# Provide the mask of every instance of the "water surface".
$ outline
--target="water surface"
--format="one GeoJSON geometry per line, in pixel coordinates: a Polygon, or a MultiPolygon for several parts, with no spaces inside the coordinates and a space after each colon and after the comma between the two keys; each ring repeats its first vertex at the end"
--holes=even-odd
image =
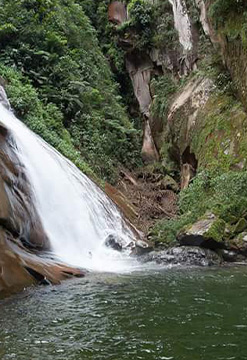
{"type": "Polygon", "coordinates": [[[0,302],[0,359],[10,359],[27,360],[31,359],[60,360],[77,360],[81,359],[106,360],[157,360],[206,360],[247,359],[247,268],[228,268],[226,269],[168,269],[160,271],[150,271],[122,275],[110,274],[91,274],[86,278],[65,282],[61,286],[30,289],[20,294],[0,302]]]}

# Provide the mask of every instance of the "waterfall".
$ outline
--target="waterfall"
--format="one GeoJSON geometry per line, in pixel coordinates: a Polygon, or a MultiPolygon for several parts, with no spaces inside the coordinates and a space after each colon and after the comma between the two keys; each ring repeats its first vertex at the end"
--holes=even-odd
{"type": "Polygon", "coordinates": [[[169,1],[173,8],[174,19],[175,27],[178,32],[179,36],[179,41],[180,43],[183,47],[185,51],[189,51],[192,50],[193,46],[192,34],[190,20],[187,11],[186,5],[184,0],[169,0],[169,1]]]}
{"type": "Polygon", "coordinates": [[[128,227],[117,208],[109,198],[86,176],[71,162],[59,153],[38,136],[31,131],[8,110],[6,104],[0,103],[0,121],[10,130],[16,145],[15,150],[20,160],[25,167],[26,173],[33,190],[35,204],[40,217],[51,244],[53,256],[68,264],[94,270],[107,271],[118,271],[134,261],[128,257],[104,246],[104,241],[109,234],[120,237],[124,244],[128,245],[134,238],[132,230],[128,227]]]}

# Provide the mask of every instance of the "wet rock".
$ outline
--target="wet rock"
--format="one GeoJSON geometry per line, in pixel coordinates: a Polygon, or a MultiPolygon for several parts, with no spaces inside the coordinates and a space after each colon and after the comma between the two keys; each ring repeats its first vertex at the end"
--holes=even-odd
{"type": "Polygon", "coordinates": [[[131,255],[140,256],[144,254],[146,254],[153,250],[153,246],[149,243],[145,241],[139,240],[137,240],[134,245],[134,247],[132,251],[131,255]]]}
{"type": "Polygon", "coordinates": [[[181,245],[198,246],[210,249],[214,249],[225,248],[226,246],[223,240],[224,235],[226,226],[225,222],[223,220],[219,219],[212,213],[209,213],[192,225],[188,226],[179,233],[177,237],[178,240],[181,245]]]}
{"type": "Polygon", "coordinates": [[[223,260],[227,262],[236,262],[245,260],[245,257],[237,252],[232,250],[221,249],[219,253],[222,257],[223,260]]]}
{"type": "Polygon", "coordinates": [[[0,297],[20,291],[29,286],[40,284],[58,284],[61,280],[66,279],[72,276],[84,276],[85,272],[80,269],[74,269],[50,259],[45,259],[38,256],[40,252],[44,253],[50,249],[50,244],[35,206],[34,197],[31,186],[27,178],[25,171],[25,167],[19,159],[15,144],[10,132],[4,125],[0,124],[0,297]]]}
{"type": "Polygon", "coordinates": [[[148,254],[143,256],[141,260],[144,262],[156,262],[157,264],[170,265],[198,266],[207,266],[218,265],[221,263],[221,259],[219,255],[215,252],[208,249],[204,249],[195,247],[180,246],[182,247],[174,247],[166,250],[158,251],[153,251],[148,254]]]}
{"type": "Polygon", "coordinates": [[[9,233],[0,227],[0,298],[21,291],[27,287],[33,285],[58,284],[63,280],[67,279],[73,276],[78,277],[83,277],[86,272],[81,269],[72,268],[63,264],[60,264],[50,259],[41,258],[29,251],[19,242],[18,238],[15,238],[9,233]]]}
{"type": "Polygon", "coordinates": [[[121,244],[121,239],[118,237],[111,234],[110,234],[105,241],[105,246],[113,249],[114,250],[118,251],[122,251],[123,247],[122,242],[121,244]]]}
{"type": "Polygon", "coordinates": [[[134,205],[131,203],[123,193],[111,185],[107,183],[105,183],[105,192],[110,198],[118,207],[126,218],[132,223],[133,223],[137,222],[138,214],[138,212],[134,205]]]}
{"type": "Polygon", "coordinates": [[[31,249],[42,250],[48,250],[50,246],[48,238],[45,232],[34,204],[34,198],[31,186],[25,174],[25,168],[18,157],[15,144],[10,132],[1,123],[0,128],[0,225],[5,229],[18,238],[21,243],[31,249]]]}
{"type": "Polygon", "coordinates": [[[122,251],[126,251],[130,252],[131,255],[136,256],[140,256],[149,252],[153,250],[153,246],[149,243],[140,239],[130,241],[127,245],[125,241],[116,235],[114,235],[110,234],[105,241],[105,245],[110,248],[114,249],[113,250],[121,252],[122,251]]]}
{"type": "Polygon", "coordinates": [[[12,108],[11,107],[6,94],[5,90],[3,86],[5,85],[5,82],[3,78],[1,76],[0,79],[0,103],[5,106],[8,110],[12,108]]]}
{"type": "Polygon", "coordinates": [[[231,248],[238,252],[239,253],[245,256],[247,256],[247,232],[244,232],[238,235],[233,239],[231,239],[230,244],[231,248]]]}

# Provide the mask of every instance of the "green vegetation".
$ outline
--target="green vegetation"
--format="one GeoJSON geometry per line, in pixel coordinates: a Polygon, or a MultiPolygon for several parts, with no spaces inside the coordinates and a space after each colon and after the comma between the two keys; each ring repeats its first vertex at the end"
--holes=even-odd
{"type": "Polygon", "coordinates": [[[227,36],[228,42],[233,42],[241,39],[242,45],[247,49],[247,4],[245,0],[216,0],[210,7],[209,12],[216,30],[218,34],[227,36]]]}
{"type": "MultiPolygon", "coordinates": [[[[229,20],[229,15],[240,15],[247,10],[247,5],[245,0],[216,0],[211,4],[209,13],[210,15],[214,20],[216,27],[226,24],[224,23],[229,20]]],[[[237,22],[235,22],[236,24],[237,26],[237,22]]]]}
{"type": "Polygon", "coordinates": [[[229,236],[232,237],[239,232],[234,225],[238,223],[239,219],[243,218],[247,219],[247,189],[246,185],[247,181],[247,172],[235,172],[231,171],[223,174],[218,174],[214,172],[204,171],[196,176],[188,189],[181,191],[179,199],[179,217],[171,220],[163,220],[158,222],[152,230],[152,237],[154,241],[159,241],[169,245],[175,243],[178,232],[183,228],[193,223],[204,215],[208,210],[218,216],[219,220],[216,224],[219,228],[215,238],[219,235],[222,239],[222,225],[226,222],[232,231],[229,236]]]}
{"type": "Polygon", "coordinates": [[[150,46],[152,39],[153,33],[153,28],[152,26],[154,18],[153,17],[154,13],[153,11],[153,7],[148,1],[144,0],[131,0],[128,5],[128,10],[130,19],[129,24],[129,31],[133,31],[135,35],[135,41],[134,45],[137,49],[141,50],[146,48],[150,46]]]}
{"type": "MultiPolygon", "coordinates": [[[[69,157],[74,159],[80,156],[102,179],[115,180],[118,164],[124,164],[130,167],[135,164],[139,151],[138,135],[128,118],[119,95],[117,86],[113,79],[110,69],[99,47],[95,31],[91,25],[80,4],[85,1],[59,0],[2,0],[0,11],[0,39],[1,43],[0,62],[4,65],[0,74],[4,77],[8,73],[7,68],[14,69],[19,73],[18,81],[32,92],[36,98],[37,110],[32,106],[32,114],[30,113],[26,95],[17,89],[19,100],[14,92],[14,86],[9,75],[10,85],[7,90],[11,97],[19,116],[35,129],[46,139],[52,138],[51,143],[61,150],[59,144],[53,138],[54,127],[57,135],[64,142],[64,134],[69,138],[68,134],[65,129],[72,135],[73,141],[69,140],[71,148],[69,152],[76,148],[75,153],[69,157]],[[40,127],[34,120],[34,111],[36,119],[40,118],[41,108],[45,109],[46,115],[42,116],[39,123],[46,122],[46,129],[44,135],[40,127]],[[53,132],[48,136],[49,131],[53,132]]],[[[94,7],[87,0],[84,6],[93,11],[94,7]]]]}
{"type": "MultiPolygon", "coordinates": [[[[108,17],[108,6],[111,0],[2,0],[0,11],[0,74],[6,81],[6,89],[12,105],[18,115],[29,127],[71,160],[81,169],[92,177],[115,182],[117,175],[117,167],[123,165],[130,168],[138,165],[141,127],[131,82],[125,68],[125,50],[144,52],[152,48],[157,48],[174,57],[181,55],[180,47],[169,0],[158,1],[153,4],[146,0],[125,0],[130,18],[121,25],[110,24],[108,17]],[[134,117],[129,121],[128,112],[134,117]]],[[[172,134],[163,133],[163,139],[155,138],[160,149],[162,165],[169,174],[176,175],[179,167],[179,152],[184,152],[181,144],[187,141],[198,162],[198,174],[187,189],[179,194],[179,213],[177,219],[161,221],[151,230],[153,239],[169,245],[175,243],[177,233],[203,216],[209,211],[214,213],[218,219],[212,230],[215,238],[221,241],[223,229],[227,228],[230,234],[235,234],[246,227],[247,215],[246,169],[247,149],[247,116],[241,105],[234,96],[235,90],[229,74],[219,63],[219,57],[214,57],[208,49],[208,43],[199,31],[199,54],[203,53],[204,60],[199,65],[200,70],[188,77],[179,80],[176,76],[176,60],[174,64],[174,74],[157,75],[162,71],[158,66],[151,82],[151,92],[154,96],[150,114],[159,123],[165,125],[171,98],[194,76],[196,81],[207,77],[213,80],[215,88],[206,104],[196,115],[196,123],[188,133],[188,124],[191,104],[187,104],[174,115],[172,134]],[[177,164],[173,163],[175,156],[177,164]]],[[[244,0],[215,0],[210,7],[210,14],[219,33],[227,35],[230,41],[238,39],[247,44],[247,6],[244,0]]],[[[193,2],[189,0],[187,4],[193,25],[199,27],[198,14],[193,2]]]]}
{"type": "Polygon", "coordinates": [[[203,110],[198,114],[198,120],[191,136],[191,149],[195,154],[198,161],[199,168],[203,169],[207,168],[212,170],[217,169],[222,172],[226,172],[234,168],[238,169],[242,168],[246,168],[247,150],[246,145],[247,123],[247,116],[243,109],[242,105],[231,96],[220,93],[216,94],[211,96],[203,110]]]}
{"type": "Polygon", "coordinates": [[[51,103],[45,104],[40,100],[37,90],[33,87],[28,79],[12,68],[0,64],[0,74],[6,81],[6,89],[10,102],[18,117],[22,119],[25,124],[32,130],[43,138],[65,156],[75,163],[80,169],[95,180],[99,181],[92,170],[82,159],[80,154],[76,149],[69,133],[63,126],[63,115],[56,105],[51,103]]]}
{"type": "Polygon", "coordinates": [[[156,78],[153,78],[151,82],[151,90],[154,95],[154,98],[151,109],[152,116],[156,118],[166,119],[167,115],[168,108],[170,103],[171,97],[176,91],[178,87],[170,75],[164,75],[156,78]]]}
{"type": "Polygon", "coordinates": [[[167,52],[170,50],[174,51],[176,47],[180,47],[179,46],[178,34],[174,26],[174,20],[172,7],[169,0],[165,0],[156,2],[153,8],[153,20],[154,18],[153,24],[155,27],[153,34],[152,42],[154,46],[160,48],[165,48],[167,52]]]}

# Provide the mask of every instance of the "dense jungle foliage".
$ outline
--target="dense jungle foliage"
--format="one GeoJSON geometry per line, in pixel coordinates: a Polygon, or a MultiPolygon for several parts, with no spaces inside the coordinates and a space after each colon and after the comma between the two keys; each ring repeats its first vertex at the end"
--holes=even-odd
{"type": "Polygon", "coordinates": [[[139,154],[139,137],[127,115],[116,83],[113,78],[109,65],[101,51],[96,34],[81,5],[93,8],[94,2],[65,0],[1,0],[0,5],[0,39],[1,43],[0,60],[0,75],[7,80],[7,92],[19,117],[49,142],[83,169],[89,172],[93,171],[100,177],[114,182],[118,165],[123,164],[130,167],[135,164],[139,154]],[[85,164],[89,165],[92,171],[85,164]]]}
{"type": "MultiPolygon", "coordinates": [[[[31,128],[93,178],[99,178],[113,183],[117,178],[119,166],[133,168],[140,164],[140,149],[142,122],[130,79],[125,67],[126,51],[148,51],[154,48],[161,49],[165,52],[173,51],[174,58],[180,45],[174,23],[172,8],[169,0],[157,1],[153,4],[145,0],[124,0],[130,17],[121,25],[112,24],[108,18],[108,6],[111,0],[0,0],[0,75],[5,81],[6,89],[12,105],[18,116],[31,128]],[[126,50],[121,45],[121,39],[130,40],[131,48],[126,50]]],[[[245,204],[245,193],[246,173],[229,171],[230,165],[215,156],[211,148],[206,152],[202,146],[205,160],[188,189],[180,193],[179,200],[179,213],[177,218],[170,221],[164,220],[158,223],[153,230],[154,240],[173,242],[178,231],[184,226],[192,223],[209,210],[216,212],[220,219],[226,219],[227,215],[237,218],[245,215],[241,204],[245,204]],[[215,167],[222,170],[215,173],[215,167]]],[[[191,76],[204,76],[212,79],[217,88],[217,92],[226,102],[225,109],[221,110],[224,105],[214,107],[202,118],[207,120],[207,126],[194,138],[203,144],[208,131],[221,126],[227,134],[231,125],[224,120],[230,117],[226,110],[237,112],[239,102],[236,98],[230,73],[224,66],[220,55],[215,55],[215,50],[203,32],[199,19],[199,13],[192,0],[187,0],[187,5],[192,25],[197,27],[199,36],[198,45],[198,68],[188,76],[175,76],[170,72],[162,73],[161,68],[152,77],[150,87],[153,98],[150,114],[165,125],[171,97],[182,90],[191,76]]],[[[245,0],[214,0],[210,6],[209,13],[216,31],[227,34],[228,39],[241,41],[241,46],[247,44],[247,29],[246,25],[247,5],[245,0]]],[[[170,176],[175,171],[168,150],[169,142],[164,141],[160,148],[161,164],[165,164],[170,176]]],[[[246,143],[242,142],[240,149],[245,148],[246,143]]],[[[222,159],[226,157],[221,148],[222,159]]],[[[176,164],[176,173],[181,165],[176,164]]]]}

